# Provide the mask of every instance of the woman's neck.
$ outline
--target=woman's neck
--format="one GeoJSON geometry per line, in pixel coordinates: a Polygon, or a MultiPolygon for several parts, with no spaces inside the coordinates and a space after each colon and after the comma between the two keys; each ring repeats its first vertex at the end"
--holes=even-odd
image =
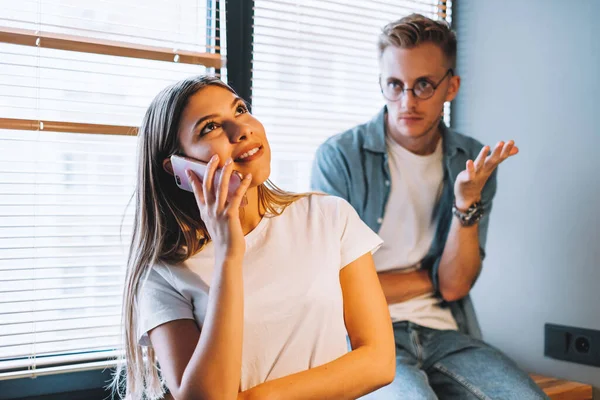
{"type": "Polygon", "coordinates": [[[240,220],[242,227],[243,233],[245,235],[252,231],[260,222],[264,214],[264,210],[260,210],[260,204],[258,198],[258,187],[251,187],[246,191],[247,204],[240,209],[240,220]]]}

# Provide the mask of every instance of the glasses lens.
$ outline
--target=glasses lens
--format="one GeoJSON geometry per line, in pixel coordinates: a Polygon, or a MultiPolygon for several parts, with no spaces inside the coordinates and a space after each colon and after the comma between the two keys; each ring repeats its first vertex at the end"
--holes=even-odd
{"type": "Polygon", "coordinates": [[[421,99],[426,99],[430,98],[433,94],[435,89],[434,89],[433,85],[429,82],[424,80],[422,80],[415,83],[414,92],[417,97],[421,99]]]}
{"type": "Polygon", "coordinates": [[[382,81],[381,84],[382,92],[385,98],[393,101],[399,99],[402,94],[402,85],[397,82],[388,82],[382,81]]]}

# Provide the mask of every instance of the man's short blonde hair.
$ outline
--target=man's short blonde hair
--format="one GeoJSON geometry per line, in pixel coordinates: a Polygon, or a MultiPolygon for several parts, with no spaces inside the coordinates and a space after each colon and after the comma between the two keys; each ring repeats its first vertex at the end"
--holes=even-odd
{"type": "Polygon", "coordinates": [[[419,14],[412,14],[408,16],[388,24],[383,28],[378,40],[379,54],[380,59],[385,49],[390,46],[409,49],[424,43],[432,43],[440,47],[447,59],[450,68],[455,68],[457,48],[457,42],[455,33],[451,30],[449,24],[445,21],[436,21],[419,14]]]}

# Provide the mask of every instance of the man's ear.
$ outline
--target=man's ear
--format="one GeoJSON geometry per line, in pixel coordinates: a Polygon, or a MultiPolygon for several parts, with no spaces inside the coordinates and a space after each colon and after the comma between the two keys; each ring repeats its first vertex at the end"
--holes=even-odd
{"type": "Polygon", "coordinates": [[[447,93],[445,101],[448,102],[454,100],[458,93],[460,86],[461,80],[460,76],[455,75],[450,77],[448,90],[447,93]]]}
{"type": "Polygon", "coordinates": [[[166,172],[173,176],[174,176],[174,173],[172,165],[171,160],[170,158],[165,158],[163,161],[163,167],[166,172]]]}

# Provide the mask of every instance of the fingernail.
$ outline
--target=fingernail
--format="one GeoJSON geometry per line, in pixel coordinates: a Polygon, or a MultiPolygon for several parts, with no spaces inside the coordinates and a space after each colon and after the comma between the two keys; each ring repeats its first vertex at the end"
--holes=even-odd
{"type": "Polygon", "coordinates": [[[228,165],[232,163],[233,161],[231,157],[229,157],[226,161],[224,165],[228,165]]]}
{"type": "Polygon", "coordinates": [[[219,157],[216,153],[215,155],[212,156],[210,161],[213,162],[214,162],[218,161],[219,157]]]}
{"type": "Polygon", "coordinates": [[[244,179],[250,180],[252,177],[251,173],[248,173],[245,177],[244,179]]]}
{"type": "Polygon", "coordinates": [[[188,169],[186,170],[185,171],[186,174],[189,180],[190,179],[192,178],[191,170],[188,169]]]}

